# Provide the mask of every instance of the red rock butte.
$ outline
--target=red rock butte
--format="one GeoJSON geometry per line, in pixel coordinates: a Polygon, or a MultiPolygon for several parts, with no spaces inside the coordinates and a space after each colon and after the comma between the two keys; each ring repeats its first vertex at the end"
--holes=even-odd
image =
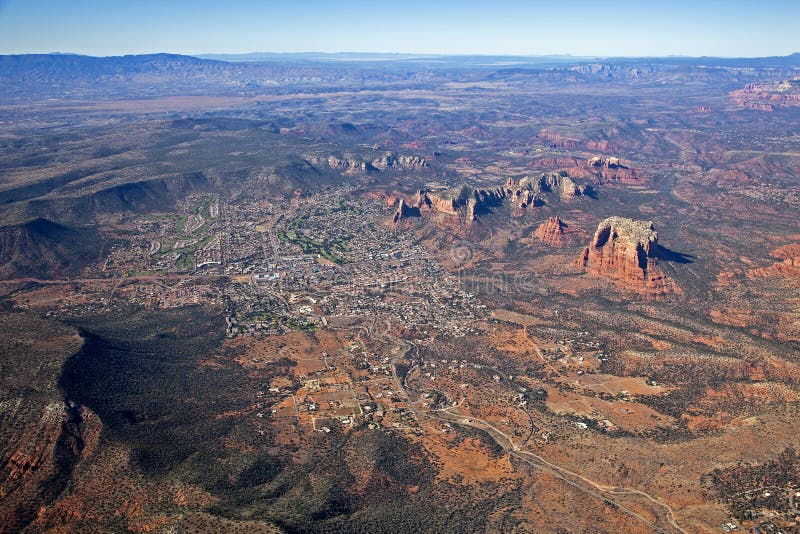
{"type": "Polygon", "coordinates": [[[545,244],[553,246],[562,246],[567,240],[564,229],[566,225],[563,222],[559,217],[555,216],[556,217],[550,217],[538,227],[534,233],[534,236],[541,240],[545,244]]]}
{"type": "Polygon", "coordinates": [[[658,236],[651,221],[640,221],[614,216],[606,219],[599,224],[590,244],[583,251],[577,265],[588,273],[611,280],[621,288],[649,296],[657,296],[676,291],[678,287],[657,266],[658,236]]]}

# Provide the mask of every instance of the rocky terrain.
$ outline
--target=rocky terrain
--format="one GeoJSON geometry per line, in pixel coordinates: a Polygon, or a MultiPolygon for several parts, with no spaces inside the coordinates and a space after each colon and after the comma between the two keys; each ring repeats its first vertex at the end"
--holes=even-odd
{"type": "Polygon", "coordinates": [[[97,445],[101,425],[95,414],[66,398],[58,385],[62,370],[68,358],[82,347],[82,341],[77,331],[57,322],[44,320],[34,316],[5,314],[0,320],[4,334],[0,358],[0,456],[0,532],[18,531],[35,519],[39,509],[50,506],[67,485],[77,464],[97,445]]]}
{"type": "Polygon", "coordinates": [[[309,163],[316,167],[325,166],[329,169],[341,171],[349,173],[358,172],[362,173],[383,170],[405,170],[422,169],[429,166],[425,159],[419,156],[411,155],[399,155],[391,152],[369,161],[345,157],[339,157],[331,155],[326,158],[321,158],[313,156],[308,159],[309,163]]]}
{"type": "Polygon", "coordinates": [[[562,246],[570,242],[570,236],[567,231],[569,227],[557,216],[553,217],[549,217],[547,221],[538,226],[533,235],[547,245],[554,246],[562,246]]]}
{"type": "Polygon", "coordinates": [[[530,212],[535,208],[554,202],[568,201],[576,197],[592,195],[593,191],[590,185],[579,185],[565,172],[542,174],[538,177],[508,178],[502,186],[487,188],[470,187],[466,185],[442,191],[418,191],[412,201],[400,200],[393,218],[394,223],[409,216],[418,216],[422,213],[429,212],[460,218],[466,224],[474,223],[481,215],[488,215],[501,208],[509,213],[518,215],[530,212]]]}
{"type": "Polygon", "coordinates": [[[389,57],[292,56],[237,63],[179,56],[100,58],[46,56],[0,57],[0,365],[0,532],[563,532],[718,532],[729,523],[741,531],[790,532],[797,529],[800,388],[799,107],[792,105],[800,56],[745,59],[694,58],[634,59],[389,57]]]}
{"type": "Polygon", "coordinates": [[[640,172],[622,163],[619,157],[609,157],[605,158],[598,156],[594,156],[587,161],[587,165],[593,173],[595,173],[601,181],[609,181],[633,184],[642,182],[643,178],[640,172]]]}
{"type": "Polygon", "coordinates": [[[772,83],[754,83],[748,84],[743,88],[730,92],[730,99],[739,107],[771,112],[776,108],[783,108],[800,106],[800,77],[772,83]]]}
{"type": "Polygon", "coordinates": [[[674,283],[658,267],[658,236],[651,221],[638,221],[621,217],[609,217],[600,223],[589,245],[583,251],[577,262],[578,266],[590,274],[606,278],[626,289],[654,296],[678,290],[674,283]]]}

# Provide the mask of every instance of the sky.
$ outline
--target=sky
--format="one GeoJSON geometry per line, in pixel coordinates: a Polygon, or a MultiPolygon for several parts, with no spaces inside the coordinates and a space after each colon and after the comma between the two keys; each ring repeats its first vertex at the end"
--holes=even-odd
{"type": "Polygon", "coordinates": [[[269,52],[385,52],[441,54],[481,54],[609,56],[658,56],[673,55],[739,57],[782,55],[800,51],[800,0],[493,0],[407,0],[401,1],[357,0],[0,0],[0,54],[66,52],[103,56],[163,52],[187,54],[269,52]]]}

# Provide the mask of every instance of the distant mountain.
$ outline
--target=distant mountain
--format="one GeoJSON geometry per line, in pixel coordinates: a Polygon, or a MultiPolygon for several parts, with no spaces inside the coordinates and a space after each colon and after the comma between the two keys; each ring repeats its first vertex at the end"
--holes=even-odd
{"type": "Polygon", "coordinates": [[[184,72],[189,68],[198,69],[225,68],[225,64],[221,62],[182,55],[163,53],[158,54],[100,57],[70,54],[50,54],[4,55],[0,56],[0,74],[19,77],[32,72],[51,72],[74,78],[85,76],[107,76],[157,72],[184,72]]]}
{"type": "Polygon", "coordinates": [[[447,56],[403,54],[311,53],[291,54],[258,53],[237,55],[210,55],[199,57],[171,54],[156,54],[101,57],[67,54],[0,55],[0,98],[22,101],[45,98],[93,98],[104,99],[199,94],[225,94],[247,92],[292,92],[294,87],[337,88],[391,83],[418,84],[433,81],[475,81],[482,78],[497,79],[532,76],[541,80],[563,83],[577,83],[624,78],[651,79],[658,82],[675,81],[686,72],[690,81],[712,81],[727,80],[733,83],[758,81],[764,73],[773,77],[795,72],[800,68],[800,53],[779,57],[752,58],[674,57],[640,58],[596,58],[560,56],[447,56]],[[703,73],[711,70],[717,71],[710,76],[703,73]]]}
{"type": "Polygon", "coordinates": [[[281,61],[243,62],[230,62],[171,54],[158,54],[100,57],[63,54],[32,54],[28,55],[0,55],[0,97],[27,100],[41,98],[94,98],[103,99],[198,94],[205,95],[257,90],[266,88],[272,90],[278,85],[312,84],[317,86],[327,84],[342,85],[360,83],[366,79],[381,82],[385,80],[409,79],[407,69],[366,73],[350,68],[344,62],[323,62],[300,58],[287,58],[281,61]]]}
{"type": "Polygon", "coordinates": [[[33,54],[29,55],[8,55],[0,56],[0,82],[33,83],[69,83],[114,81],[119,82],[141,80],[147,76],[160,79],[171,78],[183,79],[188,76],[229,74],[232,66],[228,63],[173,54],[132,55],[112,57],[101,57],[61,54],[33,54]]]}
{"type": "Polygon", "coordinates": [[[786,56],[778,56],[743,58],[726,58],[707,56],[697,57],[679,56],[657,57],[628,58],[624,57],[618,58],[605,58],[598,61],[620,64],[640,64],[686,66],[724,67],[733,68],[791,68],[800,69],[800,52],[796,52],[786,56]]]}

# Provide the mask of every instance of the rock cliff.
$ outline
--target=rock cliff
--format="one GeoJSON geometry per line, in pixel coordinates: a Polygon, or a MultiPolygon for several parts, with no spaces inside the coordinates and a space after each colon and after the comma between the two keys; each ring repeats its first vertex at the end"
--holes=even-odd
{"type": "Polygon", "coordinates": [[[657,267],[658,236],[651,221],[638,221],[621,217],[610,217],[600,223],[588,247],[584,249],[577,263],[587,273],[609,279],[622,288],[651,296],[662,295],[676,290],[673,282],[657,267]]]}
{"type": "Polygon", "coordinates": [[[428,162],[423,157],[412,155],[400,155],[390,151],[382,156],[369,161],[355,157],[330,155],[326,157],[320,157],[316,156],[308,157],[306,161],[315,168],[326,167],[330,169],[350,174],[370,172],[386,170],[403,170],[420,169],[429,167],[428,162]]]}
{"type": "Polygon", "coordinates": [[[568,237],[565,232],[566,224],[557,216],[550,218],[539,226],[534,233],[534,236],[541,240],[545,244],[553,246],[562,246],[568,241],[568,237]]]}
{"type": "Polygon", "coordinates": [[[741,89],[729,92],[729,98],[734,104],[742,108],[772,112],[777,107],[783,108],[800,106],[800,76],[795,78],[778,82],[749,83],[741,89]]]}
{"type": "Polygon", "coordinates": [[[513,215],[520,215],[532,208],[543,205],[549,200],[567,201],[573,198],[591,194],[591,186],[581,185],[572,180],[565,171],[518,179],[510,178],[501,186],[486,188],[478,188],[467,186],[432,192],[418,191],[413,202],[404,201],[393,214],[393,221],[397,222],[409,216],[418,215],[423,211],[430,211],[451,216],[462,216],[465,222],[470,223],[476,220],[482,215],[488,214],[503,206],[508,207],[513,215]]]}
{"type": "Polygon", "coordinates": [[[780,274],[786,275],[791,278],[800,278],[800,243],[793,243],[778,248],[773,251],[771,255],[781,261],[776,262],[770,266],[754,269],[748,272],[748,277],[752,278],[780,274]]]}
{"type": "Polygon", "coordinates": [[[625,183],[639,183],[642,179],[638,171],[623,163],[621,159],[617,157],[604,157],[596,156],[591,158],[587,162],[587,166],[601,181],[613,181],[625,183]]]}
{"type": "Polygon", "coordinates": [[[400,170],[401,169],[415,169],[428,167],[429,165],[425,159],[419,156],[409,155],[401,155],[391,152],[379,158],[374,159],[371,163],[373,167],[381,170],[390,169],[400,170]]]}
{"type": "Polygon", "coordinates": [[[566,172],[542,174],[537,177],[525,177],[519,180],[510,178],[506,181],[505,188],[508,195],[521,202],[528,200],[528,205],[543,194],[550,193],[557,195],[562,200],[568,200],[574,197],[588,195],[591,191],[590,186],[577,184],[566,172]]]}

